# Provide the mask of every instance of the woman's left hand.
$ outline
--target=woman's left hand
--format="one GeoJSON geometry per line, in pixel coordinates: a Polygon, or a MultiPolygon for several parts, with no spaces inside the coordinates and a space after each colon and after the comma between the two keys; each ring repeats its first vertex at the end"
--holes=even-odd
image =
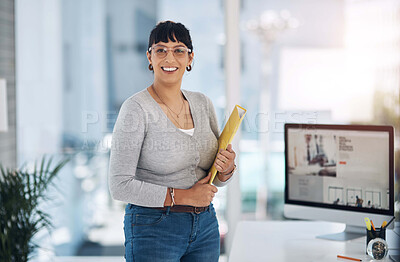
{"type": "Polygon", "coordinates": [[[220,150],[217,155],[217,158],[215,162],[215,166],[218,172],[223,175],[228,174],[234,169],[236,153],[232,150],[232,146],[233,145],[229,144],[226,150],[220,149],[220,150]]]}

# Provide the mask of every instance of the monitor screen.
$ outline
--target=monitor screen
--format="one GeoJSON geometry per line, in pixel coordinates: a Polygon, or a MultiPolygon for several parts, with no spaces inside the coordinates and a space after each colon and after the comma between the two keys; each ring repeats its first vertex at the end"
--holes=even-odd
{"type": "Polygon", "coordinates": [[[344,210],[375,214],[394,215],[394,145],[393,126],[345,125],[293,124],[285,124],[285,162],[286,166],[285,179],[285,204],[289,204],[339,210],[344,210]]]}

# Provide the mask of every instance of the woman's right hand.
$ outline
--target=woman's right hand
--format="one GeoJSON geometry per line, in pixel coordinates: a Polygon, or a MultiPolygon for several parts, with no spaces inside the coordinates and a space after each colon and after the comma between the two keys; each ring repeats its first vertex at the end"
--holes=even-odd
{"type": "Polygon", "coordinates": [[[210,205],[215,195],[218,191],[218,190],[215,186],[208,184],[209,181],[211,177],[211,173],[210,172],[207,176],[197,182],[193,187],[188,190],[190,193],[188,197],[189,197],[190,201],[190,205],[197,207],[202,207],[210,205]]]}

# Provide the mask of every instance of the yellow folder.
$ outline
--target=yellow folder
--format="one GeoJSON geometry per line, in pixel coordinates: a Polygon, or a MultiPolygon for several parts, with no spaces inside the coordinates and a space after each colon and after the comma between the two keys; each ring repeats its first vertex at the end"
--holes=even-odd
{"type": "MultiPolygon", "coordinates": [[[[226,150],[227,146],[230,144],[238,129],[245,115],[247,110],[238,105],[236,105],[233,110],[218,140],[218,146],[219,144],[218,153],[220,149],[222,149],[226,150]]],[[[209,184],[212,184],[217,173],[217,168],[216,170],[214,163],[215,165],[216,158],[210,170],[211,174],[211,178],[210,179],[209,184]]]]}

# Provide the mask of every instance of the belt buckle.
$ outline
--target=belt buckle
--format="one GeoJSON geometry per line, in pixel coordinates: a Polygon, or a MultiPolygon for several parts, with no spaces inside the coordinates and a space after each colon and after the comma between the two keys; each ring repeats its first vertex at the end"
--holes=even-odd
{"type": "Polygon", "coordinates": [[[194,209],[194,213],[199,214],[202,212],[198,210],[198,207],[195,207],[194,209]]]}

